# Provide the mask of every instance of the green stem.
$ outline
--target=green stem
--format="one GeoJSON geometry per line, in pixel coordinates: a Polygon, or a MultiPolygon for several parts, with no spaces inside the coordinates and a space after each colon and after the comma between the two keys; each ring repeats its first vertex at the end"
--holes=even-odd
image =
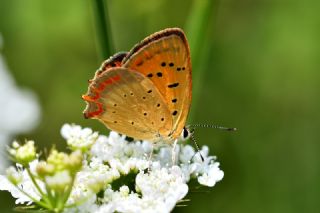
{"type": "Polygon", "coordinates": [[[45,195],[44,192],[43,192],[34,178],[34,177],[31,172],[30,169],[31,168],[26,168],[28,174],[34,185],[41,195],[44,196],[45,195]]]}
{"type": "Polygon", "coordinates": [[[45,185],[47,194],[49,201],[47,202],[49,202],[51,206],[56,206],[56,200],[54,195],[53,197],[52,191],[48,185],[46,183],[45,185]]]}
{"type": "Polygon", "coordinates": [[[17,186],[15,186],[18,190],[32,200],[33,203],[37,204],[37,205],[47,209],[51,209],[51,206],[48,206],[46,203],[39,201],[24,191],[17,186]]]}
{"type": "Polygon", "coordinates": [[[62,211],[64,208],[64,192],[58,192],[56,191],[55,193],[56,197],[55,195],[56,199],[56,204],[55,206],[58,211],[62,211]]]}
{"type": "Polygon", "coordinates": [[[26,170],[32,182],[42,197],[43,200],[51,206],[51,204],[50,199],[48,199],[46,194],[42,191],[40,187],[36,181],[30,170],[30,168],[26,167],[26,170]]]}
{"type": "Polygon", "coordinates": [[[62,201],[64,205],[67,201],[72,191],[74,183],[75,183],[76,176],[74,175],[73,175],[71,184],[69,186],[67,189],[67,191],[63,194],[65,195],[62,200],[62,201]]]}
{"type": "MultiPolygon", "coordinates": [[[[193,105],[195,109],[195,105],[198,101],[199,95],[198,93],[201,91],[202,87],[201,81],[202,81],[206,69],[201,69],[201,62],[203,58],[203,49],[206,49],[207,46],[204,41],[209,28],[213,26],[213,23],[210,22],[211,17],[210,16],[214,13],[213,8],[215,1],[217,6],[217,1],[211,0],[194,0],[186,25],[186,32],[188,36],[188,39],[191,51],[192,60],[193,80],[193,86],[194,84],[193,93],[193,105]]],[[[192,110],[190,116],[190,120],[193,120],[195,115],[195,110],[192,110]]]]}
{"type": "Polygon", "coordinates": [[[104,60],[110,57],[114,52],[112,43],[111,30],[110,24],[109,22],[108,5],[106,1],[104,0],[93,0],[94,4],[95,16],[96,27],[98,40],[97,44],[100,52],[100,57],[104,60]]]}

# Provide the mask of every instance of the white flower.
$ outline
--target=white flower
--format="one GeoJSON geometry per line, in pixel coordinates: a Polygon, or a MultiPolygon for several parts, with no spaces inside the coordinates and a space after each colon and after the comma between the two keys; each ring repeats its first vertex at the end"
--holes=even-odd
{"type": "MultiPolygon", "coordinates": [[[[27,203],[29,206],[32,202],[32,200],[27,196],[20,191],[8,180],[6,176],[0,175],[0,190],[2,190],[9,191],[14,198],[16,198],[15,204],[22,204],[27,203]]],[[[23,170],[21,165],[17,164],[16,164],[18,171],[21,175],[22,176],[22,180],[20,182],[17,186],[21,189],[26,192],[35,199],[39,201],[41,197],[36,189],[33,184],[26,170],[23,170]]],[[[31,172],[35,172],[35,166],[38,162],[37,160],[33,160],[29,165],[31,172]]],[[[39,181],[39,183],[37,180],[37,182],[42,190],[44,189],[44,185],[39,181]]]]}
{"type": "Polygon", "coordinates": [[[179,157],[180,162],[186,164],[190,163],[190,162],[195,155],[195,152],[193,148],[189,145],[184,145],[186,146],[182,147],[179,157]]]}
{"type": "Polygon", "coordinates": [[[89,165],[87,161],[84,163],[83,169],[79,172],[77,174],[73,192],[72,193],[70,199],[73,203],[74,202],[84,199],[84,197],[88,196],[88,194],[92,194],[91,191],[98,192],[105,187],[110,183],[120,177],[120,175],[119,171],[106,165],[100,160],[97,158],[92,158],[90,163],[89,162],[89,165]],[[78,197],[80,193],[81,191],[82,195],[86,195],[83,197],[78,197]]]}
{"type": "Polygon", "coordinates": [[[46,184],[52,189],[53,189],[57,191],[61,191],[63,192],[65,188],[71,184],[72,180],[72,179],[68,171],[66,170],[62,170],[64,171],[58,172],[52,176],[46,176],[45,179],[46,184]]]}
{"type": "Polygon", "coordinates": [[[86,149],[91,147],[92,145],[96,140],[98,136],[98,132],[93,132],[90,128],[86,128],[82,129],[79,125],[74,125],[64,124],[61,129],[61,135],[67,140],[67,144],[74,150],[78,149],[82,150],[86,150],[86,149]]]}
{"type": "Polygon", "coordinates": [[[16,198],[15,204],[22,204],[27,203],[28,205],[32,203],[31,202],[30,198],[25,195],[16,188],[4,175],[0,175],[0,190],[5,191],[9,191],[11,193],[12,197],[16,198]]]}
{"type": "Polygon", "coordinates": [[[106,204],[102,205],[97,212],[101,213],[110,212],[133,212],[131,213],[157,212],[161,213],[170,212],[176,204],[176,202],[183,198],[188,193],[188,187],[184,180],[183,175],[179,167],[175,166],[169,169],[165,168],[160,168],[160,164],[154,163],[152,169],[148,173],[140,172],[136,178],[136,189],[139,194],[132,191],[130,192],[129,186],[122,186],[118,191],[114,191],[110,188],[106,189],[105,194],[105,198],[106,204]]]}
{"type": "Polygon", "coordinates": [[[15,185],[19,184],[22,180],[23,177],[22,176],[21,172],[18,172],[15,167],[11,166],[6,170],[7,177],[10,182],[15,185]]]}
{"type": "Polygon", "coordinates": [[[136,178],[136,190],[142,193],[142,199],[154,202],[162,205],[159,206],[149,206],[150,210],[154,209],[158,212],[169,212],[173,209],[177,202],[183,198],[187,194],[188,190],[188,186],[185,182],[183,174],[181,170],[178,166],[174,166],[168,169],[166,168],[158,168],[154,169],[154,166],[149,173],[140,172],[136,178]]]}
{"type": "Polygon", "coordinates": [[[223,176],[224,176],[224,172],[223,171],[219,169],[219,163],[213,163],[215,164],[210,164],[208,170],[200,176],[198,178],[198,182],[203,185],[210,186],[208,187],[213,187],[218,181],[222,180],[223,176]]]}

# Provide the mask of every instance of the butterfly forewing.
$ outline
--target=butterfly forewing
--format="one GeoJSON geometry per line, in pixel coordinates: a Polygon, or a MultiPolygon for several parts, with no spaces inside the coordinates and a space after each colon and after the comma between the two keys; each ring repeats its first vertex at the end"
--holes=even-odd
{"type": "Polygon", "coordinates": [[[103,62],[99,69],[96,71],[95,76],[96,77],[102,74],[102,73],[107,71],[111,68],[116,67],[120,67],[122,66],[122,62],[125,57],[126,57],[128,53],[126,52],[120,52],[115,54],[103,62]]]}
{"type": "Polygon", "coordinates": [[[98,119],[109,128],[120,133],[127,135],[134,138],[152,141],[158,140],[162,137],[168,135],[172,129],[172,119],[171,114],[159,91],[154,85],[152,81],[139,72],[125,68],[112,68],[105,72],[101,73],[101,75],[95,77],[90,85],[88,93],[83,97],[88,103],[87,107],[84,112],[85,116],[98,119]]]}
{"type": "Polygon", "coordinates": [[[179,136],[185,124],[189,110],[191,101],[191,67],[189,47],[187,41],[183,32],[179,29],[173,29],[163,30],[147,38],[131,50],[124,60],[122,66],[139,72],[152,81],[154,85],[161,92],[161,97],[166,104],[173,121],[172,133],[171,137],[176,138],[179,136]]]}

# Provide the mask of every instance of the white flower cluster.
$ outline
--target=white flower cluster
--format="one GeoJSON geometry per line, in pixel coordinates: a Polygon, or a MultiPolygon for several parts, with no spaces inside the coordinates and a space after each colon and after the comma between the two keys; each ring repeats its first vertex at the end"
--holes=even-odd
{"type": "Polygon", "coordinates": [[[91,128],[86,128],[82,129],[81,126],[73,125],[64,125],[61,129],[61,134],[67,141],[68,146],[74,150],[80,149],[80,150],[84,151],[92,146],[98,137],[98,133],[97,132],[93,132],[91,128]]]}
{"type": "MultiPolygon", "coordinates": [[[[108,137],[101,135],[87,128],[82,129],[80,126],[65,124],[62,128],[61,132],[70,147],[80,147],[81,150],[87,150],[84,154],[82,169],[76,175],[74,185],[66,205],[71,208],[65,208],[65,212],[169,212],[188,194],[188,184],[189,180],[194,178],[202,185],[212,187],[215,183],[223,178],[224,173],[219,168],[219,163],[215,161],[214,157],[208,155],[208,147],[204,146],[201,150],[202,159],[200,155],[190,145],[177,145],[175,151],[177,162],[173,164],[171,159],[172,151],[172,147],[164,146],[157,149],[153,149],[151,144],[146,141],[129,142],[122,136],[115,132],[111,132],[108,137]],[[82,149],[87,146],[87,149],[82,149]]],[[[0,186],[4,181],[0,179],[0,186]]],[[[21,184],[26,184],[25,179],[21,184]]]]}
{"type": "MultiPolygon", "coordinates": [[[[90,199],[84,205],[77,208],[77,211],[84,212],[170,212],[180,200],[184,198],[188,192],[188,187],[187,182],[192,178],[197,178],[198,182],[202,185],[213,187],[215,183],[223,178],[224,173],[219,168],[219,163],[215,161],[214,157],[208,155],[208,147],[204,146],[201,151],[204,160],[201,159],[200,154],[195,151],[190,145],[177,145],[175,152],[178,160],[177,165],[172,165],[172,147],[166,146],[155,151],[150,159],[152,144],[146,141],[129,142],[125,140],[125,136],[121,136],[115,132],[110,132],[109,137],[101,135],[98,136],[90,151],[91,159],[85,162],[85,166],[78,174],[75,186],[70,198],[70,201],[85,199],[81,196],[88,194],[88,186],[95,188],[101,188],[105,191],[98,205],[95,199],[90,199]],[[125,183],[117,188],[112,187],[114,182],[124,176],[128,176],[131,174],[137,174],[133,176],[134,187],[125,185],[125,183]]],[[[79,131],[79,126],[72,126],[68,125],[62,128],[67,128],[71,131],[79,131]]],[[[66,140],[69,140],[68,135],[73,135],[73,133],[63,134],[66,140]]],[[[89,131],[85,129],[82,131],[89,131]]]]}

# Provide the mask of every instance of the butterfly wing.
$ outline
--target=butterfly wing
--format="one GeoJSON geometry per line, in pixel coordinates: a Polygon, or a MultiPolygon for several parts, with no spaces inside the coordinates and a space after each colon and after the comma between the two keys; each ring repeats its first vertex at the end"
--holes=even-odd
{"type": "Polygon", "coordinates": [[[85,118],[94,118],[99,120],[107,126],[108,128],[136,139],[153,141],[159,139],[163,136],[167,136],[170,132],[172,128],[172,120],[171,115],[159,91],[149,79],[140,73],[124,68],[110,68],[107,72],[103,72],[94,78],[89,87],[87,94],[82,97],[87,102],[87,106],[84,112],[85,118]]]}
{"type": "Polygon", "coordinates": [[[122,62],[125,57],[126,57],[128,53],[126,52],[120,52],[115,54],[103,62],[99,69],[96,71],[95,76],[96,77],[104,72],[108,71],[111,68],[116,67],[120,67],[122,66],[122,62]]]}
{"type": "Polygon", "coordinates": [[[192,96],[191,89],[192,85],[191,76],[191,64],[189,47],[185,36],[182,30],[177,28],[172,28],[161,31],[150,36],[134,47],[123,60],[122,66],[139,72],[151,80],[155,86],[160,92],[165,102],[169,109],[173,121],[172,134],[172,138],[177,138],[180,134],[185,124],[189,110],[192,96]]]}

